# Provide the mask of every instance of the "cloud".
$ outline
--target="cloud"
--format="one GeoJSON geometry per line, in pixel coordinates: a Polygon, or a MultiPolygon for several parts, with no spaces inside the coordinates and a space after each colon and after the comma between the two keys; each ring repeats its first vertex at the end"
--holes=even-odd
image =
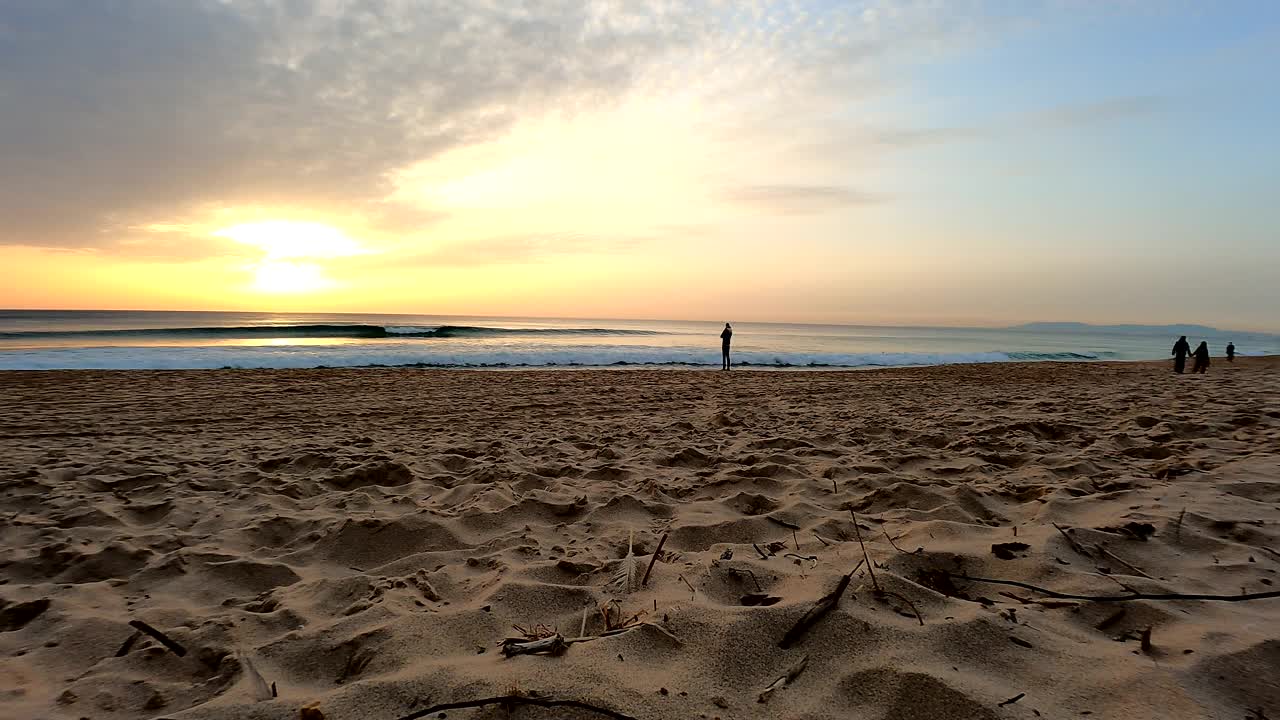
{"type": "Polygon", "coordinates": [[[98,247],[130,225],[180,214],[192,208],[250,204],[340,204],[385,214],[375,203],[387,193],[387,173],[403,164],[501,132],[517,117],[548,106],[571,107],[625,91],[645,64],[693,40],[697,7],[673,8],[662,2],[624,4],[547,2],[537,14],[504,2],[439,3],[362,0],[304,3],[266,0],[84,3],[73,0],[16,0],[0,8],[0,148],[6,161],[0,167],[0,243],[98,247]]]}
{"type": "Polygon", "coordinates": [[[880,202],[882,198],[876,195],[843,187],[820,185],[755,185],[729,188],[720,195],[728,202],[745,206],[761,212],[788,215],[820,213],[843,208],[880,202]]]}
{"type": "MultiPolygon", "coordinates": [[[[642,0],[542,0],[538,2],[387,0],[222,0],[81,2],[77,0],[7,0],[0,10],[0,244],[129,249],[121,240],[141,224],[189,219],[241,207],[329,208],[385,233],[417,232],[439,221],[448,208],[389,205],[396,172],[454,149],[483,143],[551,110],[569,116],[623,103],[630,95],[698,97],[702,120],[739,138],[788,132],[799,106],[837,109],[897,81],[881,74],[886,62],[914,62],[1003,28],[1004,18],[981,1],[940,7],[935,0],[877,0],[861,5],[765,0],[750,2],[642,0]]],[[[792,196],[792,204],[847,203],[852,196],[818,192],[792,196]]]]}

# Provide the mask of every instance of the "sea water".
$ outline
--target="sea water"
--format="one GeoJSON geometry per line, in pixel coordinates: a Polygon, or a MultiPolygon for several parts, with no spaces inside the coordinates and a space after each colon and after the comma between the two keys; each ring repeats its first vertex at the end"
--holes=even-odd
{"type": "MultiPolygon", "coordinates": [[[[0,369],[126,369],[291,368],[389,366],[485,368],[644,367],[720,368],[720,322],[710,322],[405,315],[195,312],[0,310],[0,369]]],[[[1205,339],[1217,357],[1231,340],[1241,355],[1280,354],[1280,336],[1189,326],[1093,326],[1074,324],[1039,324],[1007,328],[895,327],[734,322],[733,359],[736,366],[751,369],[857,368],[1021,361],[1140,360],[1166,358],[1176,337],[1185,333],[1193,345],[1205,339]]]]}

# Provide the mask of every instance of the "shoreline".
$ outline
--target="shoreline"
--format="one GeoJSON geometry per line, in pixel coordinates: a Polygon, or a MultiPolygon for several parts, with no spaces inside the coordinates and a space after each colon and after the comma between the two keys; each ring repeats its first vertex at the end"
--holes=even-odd
{"type": "MultiPolygon", "coordinates": [[[[606,365],[494,365],[480,366],[415,364],[395,365],[325,366],[290,368],[252,367],[184,368],[99,368],[0,369],[0,376],[21,374],[94,373],[197,373],[246,372],[287,373],[324,371],[381,372],[418,371],[480,373],[606,372],[703,373],[723,373],[716,364],[695,365],[676,363],[622,363],[606,365]]],[[[735,371],[754,373],[793,373],[832,374],[906,371],[958,367],[1074,366],[1171,367],[1172,359],[1102,360],[1080,359],[1076,360],[1021,360],[910,365],[873,365],[855,366],[743,364],[734,366],[735,371]]],[[[1209,373],[1257,363],[1269,363],[1280,359],[1278,355],[1238,355],[1232,364],[1221,357],[1214,357],[1209,373]]]]}

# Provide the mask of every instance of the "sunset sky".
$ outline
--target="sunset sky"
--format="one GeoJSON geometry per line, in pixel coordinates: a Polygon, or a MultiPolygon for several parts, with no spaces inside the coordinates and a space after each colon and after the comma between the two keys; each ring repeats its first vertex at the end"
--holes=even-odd
{"type": "Polygon", "coordinates": [[[0,308],[220,309],[982,325],[1042,320],[1206,324],[1280,332],[1280,4],[1271,0],[946,2],[514,1],[247,0],[163,1],[0,0],[0,308]]]}

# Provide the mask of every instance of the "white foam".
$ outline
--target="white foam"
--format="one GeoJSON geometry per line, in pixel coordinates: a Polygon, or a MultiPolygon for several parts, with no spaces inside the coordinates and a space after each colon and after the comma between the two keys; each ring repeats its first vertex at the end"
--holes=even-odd
{"type": "MultiPolygon", "coordinates": [[[[609,366],[614,364],[720,366],[719,352],[696,348],[629,346],[544,346],[509,348],[453,346],[439,349],[418,343],[370,344],[326,346],[252,346],[59,348],[0,351],[0,369],[19,370],[61,369],[169,369],[354,367],[374,365],[421,365],[463,367],[544,366],[609,366]]],[[[815,366],[838,367],[903,366],[998,362],[1010,361],[1006,353],[863,353],[859,354],[758,352],[746,350],[734,353],[734,363],[756,366],[806,367],[815,366]]]]}

